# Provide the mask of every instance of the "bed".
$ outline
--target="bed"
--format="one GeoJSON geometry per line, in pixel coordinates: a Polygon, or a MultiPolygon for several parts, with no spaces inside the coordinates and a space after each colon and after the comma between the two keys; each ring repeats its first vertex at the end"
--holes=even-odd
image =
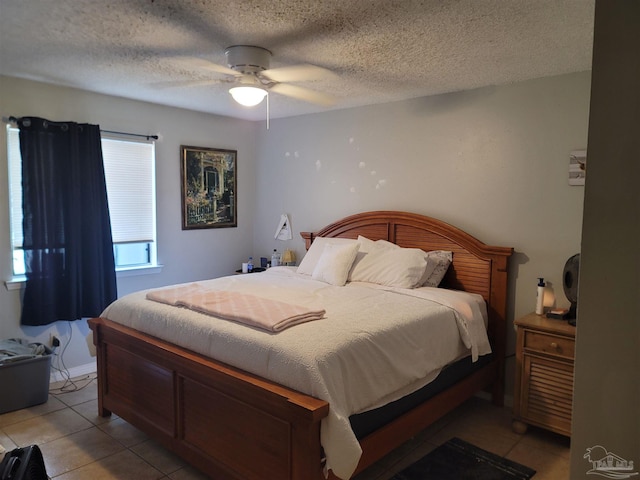
{"type": "MultiPolygon", "coordinates": [[[[108,416],[113,412],[140,429],[199,469],[216,479],[279,479],[304,480],[325,478],[326,456],[321,441],[321,426],[333,414],[328,401],[299,391],[289,386],[187,348],[177,343],[104,318],[89,320],[98,357],[98,403],[100,416],[108,416]]],[[[495,404],[502,404],[504,394],[503,369],[506,328],[505,317],[507,298],[507,263],[513,249],[486,245],[459,229],[436,219],[407,212],[376,211],[357,214],[335,222],[315,232],[302,233],[308,250],[317,237],[357,239],[360,235],[374,241],[382,240],[410,249],[452,252],[452,261],[439,287],[479,295],[485,301],[488,339],[493,353],[443,389],[408,404],[391,414],[386,411],[373,427],[368,419],[358,442],[361,453],[354,473],[361,471],[481,390],[489,390],[495,404]]],[[[353,415],[351,423],[355,426],[363,418],[353,415]]],[[[294,326],[286,331],[317,327],[294,326]]],[[[333,470],[328,470],[329,477],[334,479],[333,470]]]]}

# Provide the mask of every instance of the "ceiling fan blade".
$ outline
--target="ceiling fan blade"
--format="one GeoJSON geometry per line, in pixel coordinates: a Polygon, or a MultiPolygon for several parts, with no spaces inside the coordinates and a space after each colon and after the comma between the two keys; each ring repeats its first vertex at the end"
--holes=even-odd
{"type": "Polygon", "coordinates": [[[174,88],[207,86],[226,82],[223,80],[207,79],[205,80],[185,80],[169,81],[155,82],[150,84],[153,88],[164,89],[174,88]]]}
{"type": "Polygon", "coordinates": [[[265,70],[259,73],[260,75],[277,82],[292,82],[314,80],[319,80],[333,78],[337,76],[335,73],[325,68],[308,64],[302,64],[293,66],[283,67],[265,70]]]}
{"type": "Polygon", "coordinates": [[[152,22],[158,22],[162,25],[167,25],[181,32],[187,30],[212,45],[219,45],[221,49],[228,42],[232,32],[226,28],[226,22],[219,20],[225,18],[225,14],[216,12],[212,15],[206,10],[213,10],[205,5],[196,5],[185,2],[151,2],[125,2],[128,8],[134,9],[131,14],[152,22]]]}
{"type": "Polygon", "coordinates": [[[203,68],[206,69],[219,73],[225,74],[228,75],[236,76],[238,77],[243,75],[239,72],[225,66],[217,64],[210,62],[208,66],[204,66],[203,68]]]}
{"type": "Polygon", "coordinates": [[[210,61],[202,58],[185,56],[186,57],[175,57],[171,59],[172,63],[179,64],[182,68],[191,70],[198,69],[212,71],[226,75],[241,76],[242,74],[230,68],[210,61]]]}
{"type": "Polygon", "coordinates": [[[323,106],[333,106],[336,102],[336,98],[331,95],[315,91],[305,88],[289,84],[277,83],[269,88],[270,91],[294,98],[312,103],[323,106]]]}

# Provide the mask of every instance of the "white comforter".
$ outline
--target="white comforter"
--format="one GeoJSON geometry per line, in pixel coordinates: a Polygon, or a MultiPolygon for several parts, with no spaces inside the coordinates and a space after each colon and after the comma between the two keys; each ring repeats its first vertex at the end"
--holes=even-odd
{"type": "Polygon", "coordinates": [[[426,287],[411,290],[383,287],[366,283],[350,283],[343,287],[335,287],[296,273],[294,268],[276,267],[262,273],[227,277],[197,282],[204,287],[248,293],[300,305],[327,310],[326,318],[295,326],[278,333],[273,333],[188,310],[147,300],[146,291],[130,294],[116,301],[103,312],[102,317],[166,340],[310,395],[330,402],[330,412],[321,425],[321,442],[326,455],[326,467],[341,479],[350,478],[357,465],[362,451],[347,419],[351,415],[378,407],[412,392],[435,379],[443,367],[461,357],[470,354],[475,358],[490,352],[485,326],[486,310],[480,296],[426,287]]]}

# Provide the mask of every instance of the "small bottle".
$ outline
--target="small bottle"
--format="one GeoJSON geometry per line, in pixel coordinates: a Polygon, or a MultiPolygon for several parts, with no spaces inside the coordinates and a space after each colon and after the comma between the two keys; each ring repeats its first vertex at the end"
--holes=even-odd
{"type": "Polygon", "coordinates": [[[251,256],[250,255],[248,262],[248,270],[247,268],[248,273],[252,273],[253,269],[253,260],[251,256]]]}
{"type": "Polygon", "coordinates": [[[537,292],[535,313],[541,316],[544,312],[544,295],[545,285],[544,278],[538,278],[537,292]]]}
{"type": "Polygon", "coordinates": [[[274,249],[271,258],[271,265],[272,267],[279,266],[280,264],[280,256],[276,249],[274,249]]]}

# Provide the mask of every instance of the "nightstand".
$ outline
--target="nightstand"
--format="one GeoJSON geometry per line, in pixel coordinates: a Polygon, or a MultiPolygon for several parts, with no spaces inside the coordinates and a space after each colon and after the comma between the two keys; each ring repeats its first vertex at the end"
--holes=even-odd
{"type": "Polygon", "coordinates": [[[569,325],[566,320],[552,319],[532,313],[514,321],[517,328],[516,359],[516,373],[514,397],[514,413],[513,430],[518,433],[525,433],[528,425],[535,425],[566,436],[571,436],[571,425],[574,369],[575,335],[576,327],[569,325]]]}
{"type": "MultiPolygon", "coordinates": [[[[266,270],[266,268],[258,267],[254,267],[252,271],[253,272],[246,272],[249,273],[257,273],[262,272],[266,270]]],[[[242,269],[240,269],[235,271],[235,274],[246,274],[242,272],[242,269]]]]}

